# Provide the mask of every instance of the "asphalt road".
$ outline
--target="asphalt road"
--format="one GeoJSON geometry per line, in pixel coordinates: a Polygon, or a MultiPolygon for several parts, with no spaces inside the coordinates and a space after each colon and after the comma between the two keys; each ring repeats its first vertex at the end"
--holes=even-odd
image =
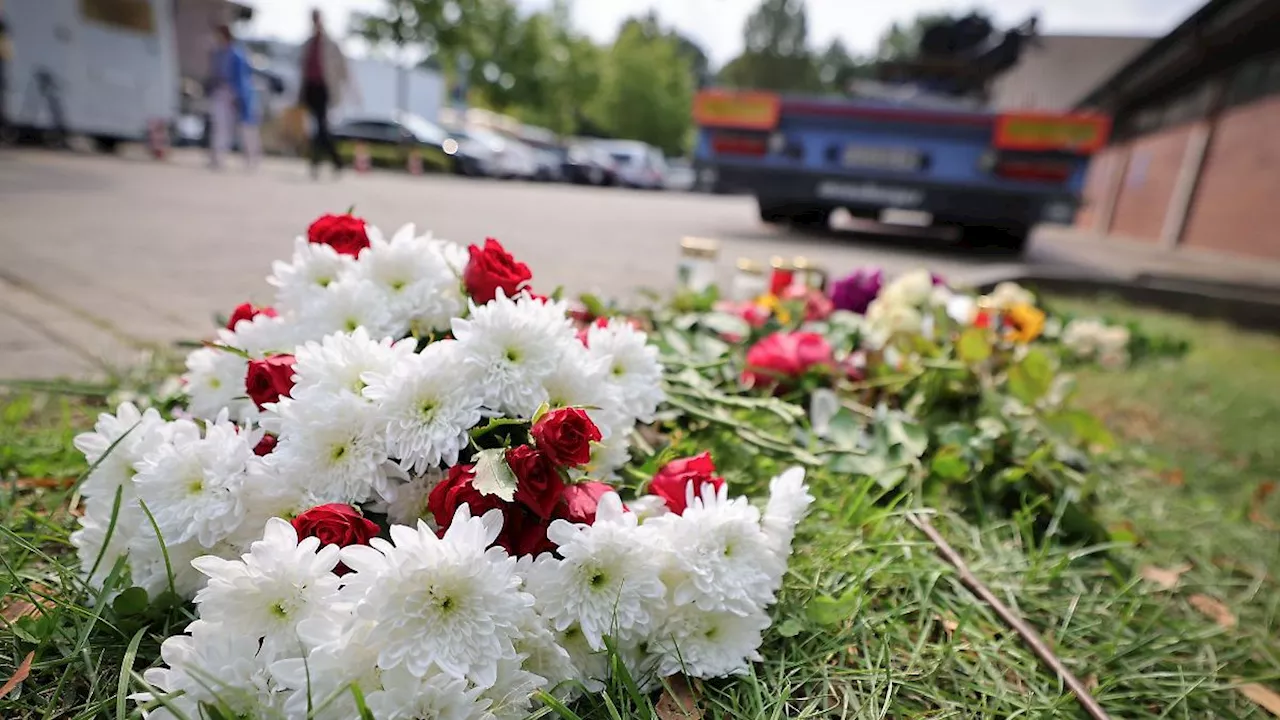
{"type": "Polygon", "coordinates": [[[673,288],[681,238],[690,235],[720,239],[721,281],[729,281],[737,257],[804,256],[838,274],[863,265],[878,265],[893,273],[925,265],[958,281],[984,279],[1040,257],[1034,245],[1026,259],[954,249],[942,241],[850,232],[805,235],[759,223],[751,198],[378,173],[312,181],[300,162],[273,159],[251,174],[234,167],[217,173],[206,170],[199,155],[182,153],[162,163],[135,156],[116,157],[13,151],[0,153],[0,377],[83,374],[103,365],[124,363],[134,347],[202,336],[209,331],[212,315],[246,300],[269,302],[272,294],[264,279],[273,260],[289,256],[293,240],[317,214],[354,209],[388,233],[407,221],[456,242],[471,243],[495,236],[533,269],[536,287],[627,298],[639,288],[673,288]]]}

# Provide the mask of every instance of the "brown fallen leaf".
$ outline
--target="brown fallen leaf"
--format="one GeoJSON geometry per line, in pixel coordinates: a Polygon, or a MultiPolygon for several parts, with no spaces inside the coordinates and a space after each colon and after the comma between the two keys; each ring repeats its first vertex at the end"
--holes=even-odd
{"type": "Polygon", "coordinates": [[[76,478],[58,478],[44,477],[36,478],[30,477],[28,478],[18,478],[15,482],[17,489],[21,490],[44,489],[64,489],[69,487],[74,484],[76,478]]]}
{"type": "Polygon", "coordinates": [[[1249,683],[1238,686],[1237,689],[1240,693],[1275,717],[1280,718],[1280,695],[1265,686],[1255,683],[1249,683]]]}
{"type": "Polygon", "coordinates": [[[1092,673],[1086,677],[1084,681],[1084,686],[1091,695],[1096,695],[1096,692],[1099,686],[1099,680],[1096,673],[1092,673]]]}
{"type": "Polygon", "coordinates": [[[0,698],[4,697],[9,693],[20,683],[28,677],[30,672],[30,668],[34,655],[34,651],[30,651],[26,656],[16,670],[13,676],[0,687],[0,698]]]}
{"type": "Polygon", "coordinates": [[[655,708],[656,715],[661,720],[702,720],[703,714],[697,703],[697,694],[683,675],[677,674],[667,678],[665,683],[663,692],[655,708]]]}
{"type": "Polygon", "coordinates": [[[1161,479],[1168,485],[1175,487],[1183,487],[1185,483],[1185,479],[1183,470],[1176,468],[1171,470],[1167,470],[1160,473],[1161,479]]]}
{"type": "Polygon", "coordinates": [[[1251,499],[1248,517],[1251,522],[1269,530],[1276,530],[1280,528],[1266,515],[1264,505],[1269,496],[1276,490],[1277,484],[1273,481],[1264,481],[1258,485],[1251,499]]]}
{"type": "Polygon", "coordinates": [[[1234,628],[1237,623],[1237,618],[1225,604],[1214,598],[1201,594],[1193,594],[1188,599],[1191,605],[1198,611],[1213,620],[1220,626],[1227,629],[1234,628]]]}
{"type": "Polygon", "coordinates": [[[1158,585],[1161,589],[1170,590],[1176,587],[1182,574],[1193,568],[1189,562],[1174,567],[1165,569],[1152,566],[1145,566],[1140,570],[1140,574],[1143,579],[1158,585]]]}

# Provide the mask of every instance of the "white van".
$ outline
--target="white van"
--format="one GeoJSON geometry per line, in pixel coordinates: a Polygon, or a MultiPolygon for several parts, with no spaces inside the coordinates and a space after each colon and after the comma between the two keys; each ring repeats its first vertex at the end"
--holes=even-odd
{"type": "Polygon", "coordinates": [[[13,52],[7,68],[7,115],[18,130],[56,130],[55,107],[60,111],[64,131],[92,137],[101,149],[112,149],[118,141],[145,139],[150,121],[172,122],[177,116],[180,97],[174,31],[173,2],[166,0],[9,0],[4,6],[13,52]]]}
{"type": "Polygon", "coordinates": [[[634,188],[655,189],[663,189],[666,170],[664,156],[659,149],[644,142],[627,140],[606,140],[595,142],[596,146],[610,155],[614,161],[617,172],[617,178],[620,185],[634,188]]]}

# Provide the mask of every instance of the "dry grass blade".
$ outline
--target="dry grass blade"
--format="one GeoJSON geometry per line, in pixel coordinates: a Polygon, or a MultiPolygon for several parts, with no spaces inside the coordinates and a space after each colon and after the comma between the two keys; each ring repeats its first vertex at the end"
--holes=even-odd
{"type": "Polygon", "coordinates": [[[1240,693],[1275,717],[1280,718],[1280,695],[1260,684],[1254,683],[1240,685],[1237,689],[1240,693]]]}
{"type": "Polygon", "coordinates": [[[1157,585],[1163,590],[1171,590],[1177,586],[1181,576],[1192,568],[1191,563],[1185,563],[1171,568],[1163,568],[1148,566],[1141,568],[1140,574],[1143,579],[1157,585]]]}
{"type": "Polygon", "coordinates": [[[19,478],[14,482],[18,490],[49,489],[57,490],[69,488],[75,483],[75,478],[55,477],[27,477],[23,478],[19,478]]]}
{"type": "Polygon", "coordinates": [[[28,677],[30,672],[30,668],[34,655],[34,651],[30,651],[26,656],[16,670],[13,676],[2,686],[0,686],[0,698],[7,696],[15,687],[28,677]]]}
{"type": "Polygon", "coordinates": [[[1251,500],[1248,516],[1250,521],[1259,526],[1271,530],[1280,529],[1265,513],[1264,505],[1269,496],[1275,491],[1277,484],[1273,481],[1264,481],[1257,486],[1251,500]]]}
{"type": "Polygon", "coordinates": [[[1220,626],[1227,629],[1234,628],[1237,624],[1237,618],[1225,604],[1214,598],[1201,594],[1196,594],[1187,598],[1191,605],[1199,612],[1213,620],[1220,626]]]}
{"type": "Polygon", "coordinates": [[[698,697],[696,692],[689,684],[686,678],[682,675],[674,675],[666,679],[663,692],[655,707],[655,711],[659,720],[702,720],[703,712],[698,706],[698,697]]]}

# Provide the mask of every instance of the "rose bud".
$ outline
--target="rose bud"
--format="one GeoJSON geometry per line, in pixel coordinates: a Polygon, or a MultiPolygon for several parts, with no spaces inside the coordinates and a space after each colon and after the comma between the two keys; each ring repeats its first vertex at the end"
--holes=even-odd
{"type": "Polygon", "coordinates": [[[370,246],[364,219],[348,214],[339,215],[327,214],[317,219],[309,226],[307,234],[309,242],[328,245],[341,254],[354,257],[359,255],[360,251],[370,246]]]}
{"type": "Polygon", "coordinates": [[[289,396],[294,384],[293,366],[296,358],[290,354],[282,354],[268,357],[264,359],[256,359],[249,362],[245,381],[247,393],[259,410],[263,409],[266,403],[277,402],[280,398],[289,396]]]}
{"type": "Polygon", "coordinates": [[[590,443],[602,441],[602,433],[584,410],[577,408],[562,408],[545,413],[532,427],[531,434],[539,451],[558,467],[578,467],[589,463],[591,452],[590,443]]]}
{"type": "Polygon", "coordinates": [[[550,518],[561,497],[564,487],[564,483],[560,473],[545,454],[527,445],[522,445],[507,449],[505,456],[506,461],[517,478],[517,487],[514,498],[538,516],[542,518],[550,518]]]}
{"type": "Polygon", "coordinates": [[[470,259],[463,273],[462,279],[467,293],[477,304],[487,303],[496,297],[498,289],[502,289],[507,298],[512,298],[523,284],[532,278],[532,274],[527,265],[516,261],[495,238],[487,238],[483,249],[473,245],[469,246],[470,259]]]}
{"type": "MultiPolygon", "coordinates": [[[[364,517],[354,508],[346,504],[332,503],[311,508],[293,519],[292,524],[300,539],[307,537],[318,537],[322,545],[336,545],[340,547],[355,545],[368,545],[370,539],[377,536],[380,530],[378,525],[364,517]]],[[[338,575],[343,575],[350,570],[340,563],[333,572],[338,575]]]]}
{"type": "Polygon", "coordinates": [[[277,313],[273,307],[258,307],[246,302],[236,307],[229,318],[226,329],[234,331],[238,323],[244,320],[251,320],[259,315],[264,315],[268,317],[277,317],[277,313]]]}

